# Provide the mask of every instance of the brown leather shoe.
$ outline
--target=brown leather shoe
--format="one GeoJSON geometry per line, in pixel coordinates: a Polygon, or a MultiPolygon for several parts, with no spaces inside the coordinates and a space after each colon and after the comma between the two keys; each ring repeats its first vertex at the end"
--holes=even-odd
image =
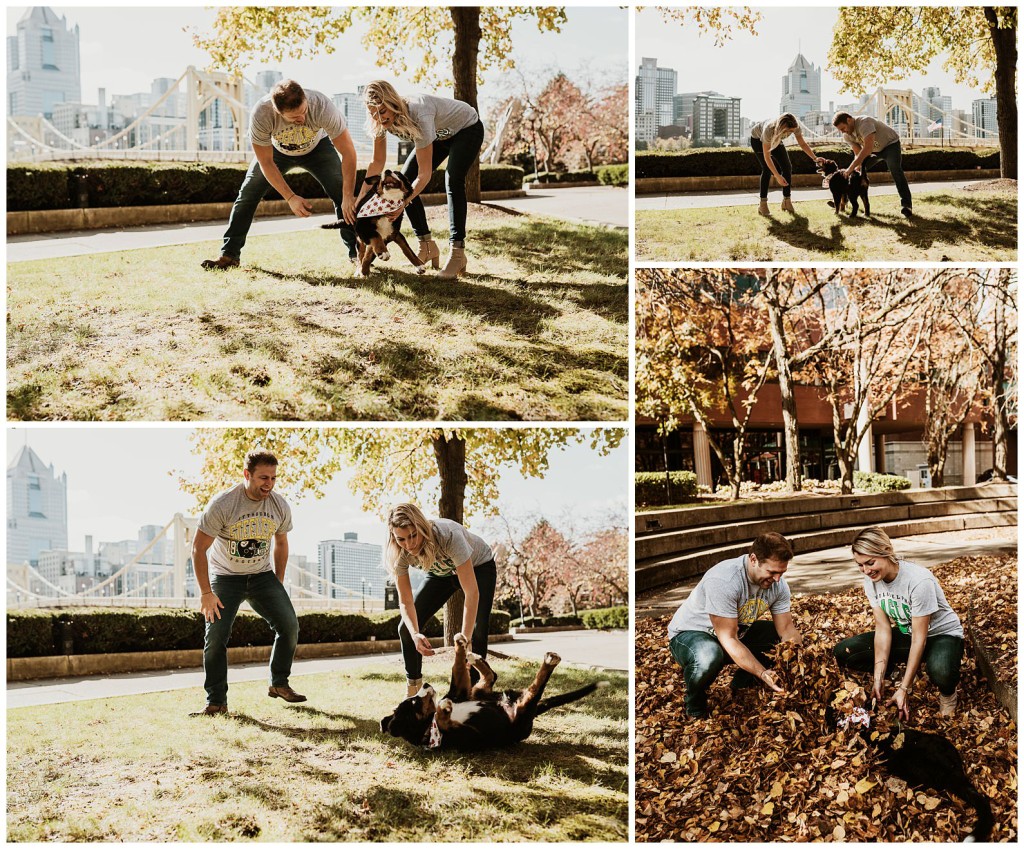
{"type": "Polygon", "coordinates": [[[225,255],[221,255],[217,260],[204,260],[201,264],[202,269],[218,269],[222,270],[239,266],[240,260],[237,258],[225,255]]]}
{"type": "Polygon", "coordinates": [[[305,702],[307,697],[296,692],[289,686],[283,686],[279,687],[270,687],[268,690],[268,697],[279,698],[292,703],[305,702]]]}
{"type": "Polygon", "coordinates": [[[225,704],[221,705],[213,704],[208,704],[204,710],[202,711],[190,714],[190,716],[211,716],[219,714],[228,714],[228,706],[225,704]]]}

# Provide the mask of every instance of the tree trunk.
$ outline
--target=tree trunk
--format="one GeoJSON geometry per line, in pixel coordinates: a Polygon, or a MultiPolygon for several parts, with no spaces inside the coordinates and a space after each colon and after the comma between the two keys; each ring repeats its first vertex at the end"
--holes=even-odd
{"type": "Polygon", "coordinates": [[[786,461],[786,480],[789,491],[798,492],[802,491],[802,477],[800,463],[799,428],[789,358],[786,348],[782,310],[771,302],[769,298],[769,309],[773,346],[777,370],[783,418],[786,461]]]}
{"type": "MultiPolygon", "coordinates": [[[[450,12],[454,27],[454,48],[452,62],[455,99],[466,102],[477,109],[477,75],[479,44],[482,36],[480,25],[480,7],[466,7],[452,6],[450,12]]],[[[479,157],[467,172],[466,183],[466,194],[469,202],[480,203],[481,197],[479,157]]]]}
{"type": "MultiPolygon", "coordinates": [[[[442,432],[433,438],[433,446],[441,483],[438,508],[440,517],[462,523],[463,519],[465,492],[467,483],[465,449],[465,441],[458,437],[446,438],[442,432]]],[[[460,631],[465,601],[464,593],[459,589],[446,603],[444,611],[444,641],[446,646],[454,646],[454,635],[460,631]]]]}
{"type": "Polygon", "coordinates": [[[999,28],[995,8],[985,6],[984,13],[989,26],[996,59],[995,75],[997,111],[997,124],[999,132],[1001,177],[1017,179],[1017,144],[1018,132],[1017,123],[1018,111],[1016,99],[1016,71],[1017,61],[1016,26],[999,28]]]}

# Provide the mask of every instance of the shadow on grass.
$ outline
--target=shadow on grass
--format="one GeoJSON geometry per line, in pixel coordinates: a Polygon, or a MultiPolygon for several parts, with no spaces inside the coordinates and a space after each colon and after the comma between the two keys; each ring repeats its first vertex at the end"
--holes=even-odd
{"type": "Polygon", "coordinates": [[[953,214],[935,219],[915,215],[912,220],[898,219],[894,227],[902,242],[916,247],[929,248],[938,243],[957,245],[976,245],[998,249],[1013,249],[1017,247],[1016,210],[1017,206],[1014,198],[971,197],[969,193],[957,194],[927,195],[927,203],[967,213],[966,220],[953,214]]]}
{"type": "Polygon", "coordinates": [[[37,408],[42,398],[42,388],[37,384],[27,384],[7,391],[7,417],[15,420],[31,420],[40,415],[37,408]]]}
{"type": "Polygon", "coordinates": [[[768,225],[768,235],[799,249],[825,254],[837,253],[845,250],[845,241],[839,221],[830,226],[830,234],[826,236],[813,232],[809,227],[809,218],[797,214],[791,214],[791,220],[787,222],[770,219],[768,225]]]}
{"type": "Polygon", "coordinates": [[[628,234],[621,230],[571,226],[563,224],[553,228],[551,222],[531,219],[520,224],[483,231],[474,237],[485,252],[509,256],[529,274],[556,275],[573,274],[582,270],[625,279],[628,272],[628,234]]]}

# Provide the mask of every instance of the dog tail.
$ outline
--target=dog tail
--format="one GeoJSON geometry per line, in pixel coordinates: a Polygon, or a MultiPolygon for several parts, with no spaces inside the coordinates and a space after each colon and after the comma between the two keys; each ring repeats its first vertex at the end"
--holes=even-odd
{"type": "Polygon", "coordinates": [[[609,686],[609,681],[602,681],[589,684],[576,690],[541,700],[538,705],[537,715],[541,714],[550,710],[578,700],[583,698],[600,688],[609,686]]]}
{"type": "Polygon", "coordinates": [[[989,799],[986,795],[978,791],[970,785],[957,794],[976,810],[977,818],[975,825],[971,833],[963,842],[987,842],[989,838],[994,824],[994,820],[989,799]]]}
{"type": "Polygon", "coordinates": [[[339,229],[350,226],[343,220],[345,219],[341,219],[332,222],[320,225],[322,229],[339,229]]]}

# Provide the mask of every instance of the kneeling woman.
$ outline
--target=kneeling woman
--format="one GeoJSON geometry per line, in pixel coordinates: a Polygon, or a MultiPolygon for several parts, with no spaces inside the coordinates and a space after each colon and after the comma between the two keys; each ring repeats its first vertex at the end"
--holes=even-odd
{"type": "Polygon", "coordinates": [[[864,586],[875,620],[875,631],[848,638],[839,643],[833,650],[840,665],[863,672],[873,671],[872,696],[882,703],[884,680],[898,662],[906,662],[906,672],[892,699],[903,718],[909,718],[908,694],[923,661],[927,665],[927,675],[939,689],[940,715],[949,716],[955,712],[963,646],[963,628],[957,615],[948,604],[938,580],[926,568],[896,557],[888,535],[881,528],[867,528],[859,533],[852,545],[854,559],[865,576],[864,586]]]}
{"type": "MultiPolygon", "coordinates": [[[[419,240],[418,257],[424,263],[430,261],[436,269],[439,264],[439,250],[430,233],[423,204],[418,195],[427,187],[434,170],[447,159],[445,178],[450,230],[450,253],[440,274],[441,278],[456,278],[467,269],[465,250],[467,206],[465,182],[468,171],[478,156],[484,136],[484,126],[475,108],[461,101],[421,93],[402,99],[388,81],[373,81],[366,86],[363,96],[368,113],[367,131],[375,138],[373,158],[366,171],[367,178],[382,173],[386,160],[386,132],[416,145],[402,169],[412,184],[412,192],[405,202],[409,219],[419,240]]],[[[390,216],[394,221],[400,210],[390,216]]]]}
{"type": "Polygon", "coordinates": [[[759,214],[766,216],[770,215],[767,198],[771,178],[773,174],[783,191],[783,201],[780,209],[789,212],[795,212],[791,199],[792,165],[784,141],[789,135],[793,135],[801,149],[816,162],[820,161],[804,139],[800,131],[798,119],[791,113],[784,113],[777,118],[756,123],[751,128],[750,146],[761,168],[759,200],[759,214]]]}
{"type": "Polygon", "coordinates": [[[465,596],[461,631],[471,642],[473,652],[486,658],[490,615],[496,584],[496,566],[492,552],[487,542],[454,521],[440,518],[428,520],[415,504],[404,503],[393,507],[388,516],[389,537],[385,554],[385,563],[397,586],[401,619],[399,631],[407,677],[408,695],[414,695],[422,685],[422,656],[434,655],[430,641],[420,630],[421,625],[437,612],[460,587],[465,596]],[[410,565],[426,572],[426,579],[414,597],[409,574],[410,565]]]}

